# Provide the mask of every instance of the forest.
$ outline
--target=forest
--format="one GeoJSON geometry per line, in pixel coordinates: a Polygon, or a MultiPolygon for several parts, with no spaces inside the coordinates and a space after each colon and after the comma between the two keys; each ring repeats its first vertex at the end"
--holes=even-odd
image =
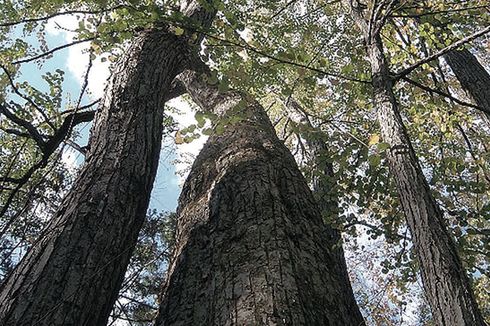
{"type": "Polygon", "coordinates": [[[485,0],[0,0],[0,326],[86,326],[285,325],[490,326],[490,3],[485,0]]]}

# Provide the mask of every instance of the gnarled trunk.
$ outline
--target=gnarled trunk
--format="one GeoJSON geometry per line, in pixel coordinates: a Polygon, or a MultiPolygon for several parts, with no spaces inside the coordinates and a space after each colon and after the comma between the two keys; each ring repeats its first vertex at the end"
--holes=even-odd
{"type": "Polygon", "coordinates": [[[486,116],[490,119],[490,75],[478,61],[476,57],[467,49],[462,49],[464,50],[451,51],[444,56],[446,61],[456,76],[462,87],[474,100],[477,105],[485,112],[486,116]]]}
{"type": "MultiPolygon", "coordinates": [[[[170,86],[176,75],[190,63],[192,47],[199,44],[201,37],[193,41],[191,36],[176,36],[162,23],[154,28],[141,32],[134,40],[115,70],[99,107],[89,143],[90,148],[85,164],[71,190],[44,232],[2,286],[0,294],[0,325],[105,325],[121,284],[131,254],[146,213],[156,171],[161,144],[164,101],[170,94],[170,86]]],[[[205,10],[196,1],[186,1],[182,8],[182,13],[205,28],[209,26],[215,13],[213,9],[205,10]]]]}
{"type": "Polygon", "coordinates": [[[227,126],[222,133],[212,135],[197,158],[185,183],[179,204],[176,248],[168,273],[156,325],[363,325],[364,323],[349,286],[341,283],[345,280],[334,272],[334,259],[325,238],[327,234],[319,209],[290,152],[278,138],[263,108],[255,101],[237,92],[218,93],[217,89],[196,79],[191,72],[182,78],[191,97],[206,111],[212,111],[223,117],[230,114],[238,114],[243,117],[242,121],[227,126]]]}

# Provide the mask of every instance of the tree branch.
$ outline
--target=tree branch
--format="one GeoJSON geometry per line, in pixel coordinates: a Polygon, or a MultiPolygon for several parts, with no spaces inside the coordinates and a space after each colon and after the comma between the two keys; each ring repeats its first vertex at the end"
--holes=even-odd
{"type": "Polygon", "coordinates": [[[451,100],[460,105],[473,108],[486,113],[490,113],[489,111],[484,108],[478,106],[471,103],[460,100],[457,98],[449,94],[434,88],[429,87],[419,83],[407,77],[402,77],[402,79],[411,84],[412,84],[417,87],[431,93],[434,93],[447,98],[451,100]]]}
{"type": "Polygon", "coordinates": [[[94,15],[102,13],[111,11],[122,8],[133,8],[132,6],[124,5],[118,5],[111,8],[104,9],[91,11],[89,10],[72,10],[61,12],[54,13],[46,16],[33,18],[28,18],[17,21],[2,23],[0,23],[0,27],[7,27],[25,23],[35,22],[47,20],[53,18],[60,16],[67,15],[81,14],[88,15],[94,15]]]}
{"type": "Polygon", "coordinates": [[[43,138],[36,128],[29,122],[20,118],[8,109],[4,104],[0,103],[0,113],[2,113],[10,120],[16,124],[26,129],[29,134],[30,138],[32,138],[40,148],[44,151],[46,144],[43,138]]]}
{"type": "Polygon", "coordinates": [[[425,64],[438,58],[451,51],[456,49],[461,46],[489,32],[490,32],[490,25],[485,28],[456,42],[425,58],[403,70],[399,72],[394,75],[394,81],[397,81],[411,73],[412,71],[425,64]]]}
{"type": "Polygon", "coordinates": [[[22,59],[15,61],[12,62],[12,64],[19,64],[26,63],[32,61],[37,60],[50,55],[58,51],[69,47],[78,44],[91,41],[96,39],[95,35],[94,37],[91,37],[84,39],[77,40],[60,46],[54,48],[50,50],[35,56],[22,59]]]}
{"type": "Polygon", "coordinates": [[[325,71],[317,68],[307,66],[307,65],[292,61],[275,57],[275,56],[268,54],[257,49],[248,44],[240,44],[240,43],[218,37],[214,35],[209,34],[202,32],[204,35],[227,44],[239,47],[250,51],[280,63],[286,64],[297,67],[302,68],[319,73],[323,75],[333,77],[366,84],[371,84],[371,81],[364,80],[358,79],[354,77],[345,76],[337,73],[325,71]]]}

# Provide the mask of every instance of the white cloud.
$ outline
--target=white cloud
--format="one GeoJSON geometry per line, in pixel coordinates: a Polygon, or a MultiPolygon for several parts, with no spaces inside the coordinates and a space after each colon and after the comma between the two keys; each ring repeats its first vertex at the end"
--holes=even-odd
{"type": "MultiPolygon", "coordinates": [[[[66,65],[68,69],[82,86],[89,61],[89,55],[88,51],[90,46],[89,42],[72,45],[68,50],[68,55],[66,61],[66,65]]],[[[75,15],[68,15],[64,16],[59,16],[49,20],[46,29],[47,33],[53,36],[63,36],[65,42],[72,42],[77,34],[73,30],[77,29],[80,19],[75,15]]],[[[106,82],[109,76],[109,62],[102,62],[98,56],[93,62],[91,70],[88,79],[88,90],[94,99],[102,97],[106,82]]]]}
{"type": "MultiPolygon", "coordinates": [[[[187,176],[194,159],[199,153],[208,137],[203,135],[196,139],[191,142],[175,145],[177,156],[175,163],[176,171],[180,178],[179,179],[180,184],[182,184],[187,176]]],[[[169,101],[168,105],[176,109],[171,115],[178,124],[179,131],[193,124],[197,123],[194,116],[196,111],[185,101],[179,98],[177,98],[169,101]]]]}

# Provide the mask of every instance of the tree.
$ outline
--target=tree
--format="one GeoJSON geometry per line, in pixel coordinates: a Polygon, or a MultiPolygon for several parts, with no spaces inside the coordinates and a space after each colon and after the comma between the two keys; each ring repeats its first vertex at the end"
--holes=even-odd
{"type": "MultiPolygon", "coordinates": [[[[442,211],[432,194],[423,173],[403,122],[393,90],[394,81],[384,51],[380,32],[386,19],[394,9],[394,3],[371,4],[369,18],[365,14],[365,8],[357,1],[350,1],[350,8],[354,19],[363,34],[368,58],[371,68],[374,102],[383,140],[391,146],[387,154],[390,170],[396,182],[399,196],[410,229],[421,270],[425,291],[437,323],[443,325],[485,325],[477,305],[467,276],[463,267],[452,235],[448,232],[442,211]]],[[[401,73],[413,70],[414,66],[401,73]]]]}
{"type": "Polygon", "coordinates": [[[290,152],[279,140],[262,106],[244,93],[233,91],[220,92],[217,86],[211,86],[196,73],[188,72],[179,78],[195,102],[206,112],[217,115],[220,120],[195,162],[184,186],[179,202],[176,244],[164,289],[156,325],[228,325],[250,323],[258,324],[331,325],[364,325],[347,279],[337,272],[336,258],[324,237],[328,235],[318,207],[290,152]]]}
{"type": "MultiPolygon", "coordinates": [[[[114,71],[98,110],[97,118],[92,129],[86,162],[70,192],[66,196],[57,212],[35,244],[3,284],[0,295],[0,320],[3,325],[64,325],[68,324],[105,325],[112,306],[116,298],[128,263],[147,210],[161,146],[163,109],[165,100],[171,96],[171,84],[174,78],[190,61],[188,54],[194,41],[175,35],[167,24],[161,23],[138,33],[114,71]]],[[[206,10],[190,1],[183,9],[183,13],[204,27],[209,25],[214,15],[214,9],[206,10]]]]}

